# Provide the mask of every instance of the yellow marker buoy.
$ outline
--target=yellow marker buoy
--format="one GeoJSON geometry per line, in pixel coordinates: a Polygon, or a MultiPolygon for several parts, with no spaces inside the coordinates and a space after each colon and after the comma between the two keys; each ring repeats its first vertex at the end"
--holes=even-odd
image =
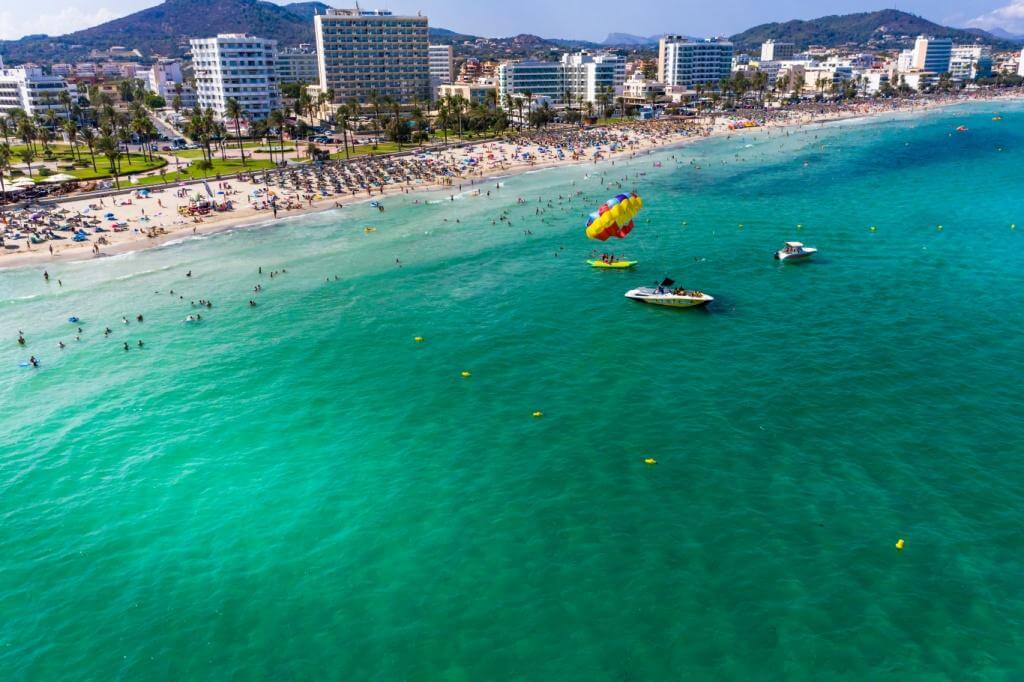
{"type": "Polygon", "coordinates": [[[943,230],[943,226],[942,225],[938,225],[937,227],[938,231],[942,231],[943,230]]]}
{"type": "Polygon", "coordinates": [[[1016,228],[1016,224],[1011,224],[1011,230],[1015,230],[1016,228]]]}
{"type": "Polygon", "coordinates": [[[413,338],[416,343],[420,343],[424,341],[424,338],[421,336],[417,336],[413,338]]]}
{"type": "Polygon", "coordinates": [[[461,377],[464,378],[468,378],[472,375],[471,374],[469,371],[462,371],[461,373],[461,377]]]}
{"type": "Polygon", "coordinates": [[[871,226],[870,229],[871,232],[875,232],[877,228],[875,227],[877,226],[871,226]]]}
{"type": "Polygon", "coordinates": [[[904,540],[901,538],[896,542],[895,547],[897,550],[902,551],[904,547],[904,540]]]}
{"type": "Polygon", "coordinates": [[[534,411],[532,414],[533,417],[538,418],[542,417],[543,415],[544,414],[540,411],[534,411]]]}
{"type": "Polygon", "coordinates": [[[657,463],[655,459],[653,458],[645,458],[644,463],[648,465],[653,465],[657,463]]]}

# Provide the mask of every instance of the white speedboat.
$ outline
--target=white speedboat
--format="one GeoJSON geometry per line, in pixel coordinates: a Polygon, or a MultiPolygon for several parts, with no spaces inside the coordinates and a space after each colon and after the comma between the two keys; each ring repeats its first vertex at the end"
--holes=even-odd
{"type": "Polygon", "coordinates": [[[786,242],[784,247],[775,253],[775,259],[783,261],[798,261],[806,259],[813,255],[817,252],[817,248],[805,246],[799,242],[786,242]]]}
{"type": "Polygon", "coordinates": [[[665,279],[658,287],[640,287],[629,290],[624,296],[632,300],[655,305],[684,308],[704,305],[714,300],[712,296],[702,292],[674,286],[674,282],[670,279],[665,279]]]}

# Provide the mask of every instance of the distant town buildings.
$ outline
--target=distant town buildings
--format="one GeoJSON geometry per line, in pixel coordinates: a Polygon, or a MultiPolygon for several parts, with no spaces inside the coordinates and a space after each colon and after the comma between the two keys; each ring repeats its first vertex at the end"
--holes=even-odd
{"type": "Polygon", "coordinates": [[[761,44],[761,61],[779,61],[792,59],[795,53],[795,46],[793,43],[781,42],[777,42],[773,40],[769,40],[761,44]]]}
{"type": "Polygon", "coordinates": [[[669,86],[683,86],[687,88],[693,88],[698,85],[712,84],[716,87],[721,80],[730,78],[733,53],[733,43],[720,39],[709,39],[701,41],[694,41],[678,35],[667,35],[660,40],[659,45],[657,80],[669,86]]]}
{"type": "Polygon", "coordinates": [[[161,97],[170,98],[173,94],[175,84],[181,85],[184,81],[180,63],[176,60],[160,60],[147,71],[138,72],[137,76],[147,90],[161,97]]]}
{"type": "Polygon", "coordinates": [[[50,109],[62,117],[66,114],[65,107],[60,101],[60,94],[69,90],[65,81],[61,76],[45,75],[40,67],[25,67],[4,69],[0,60],[0,112],[8,112],[14,109],[20,109],[30,116],[43,115],[50,109]]]}
{"type": "Polygon", "coordinates": [[[369,11],[356,9],[333,9],[314,18],[320,86],[334,91],[336,103],[353,97],[363,103],[368,102],[373,94],[403,102],[431,99],[428,47],[428,21],[426,16],[397,16],[386,10],[369,11]]]}
{"type": "Polygon", "coordinates": [[[437,94],[439,86],[453,83],[454,72],[454,52],[451,45],[430,45],[428,49],[429,69],[431,92],[437,94]]]}
{"type": "Polygon", "coordinates": [[[248,119],[264,119],[273,110],[280,106],[280,97],[277,80],[276,63],[276,41],[245,34],[220,34],[216,38],[196,39],[190,40],[198,105],[204,109],[209,108],[222,118],[227,118],[227,101],[232,98],[238,101],[248,119]]]}
{"type": "Polygon", "coordinates": [[[311,44],[301,44],[297,47],[280,49],[277,53],[276,69],[278,84],[299,83],[304,83],[308,85],[317,85],[319,81],[319,74],[317,53],[311,44]]]}

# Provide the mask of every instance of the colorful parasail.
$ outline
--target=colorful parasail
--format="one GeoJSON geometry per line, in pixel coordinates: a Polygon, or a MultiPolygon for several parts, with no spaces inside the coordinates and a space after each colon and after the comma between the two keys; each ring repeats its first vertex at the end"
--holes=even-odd
{"type": "Polygon", "coordinates": [[[590,214],[586,229],[587,238],[595,240],[605,241],[612,237],[624,238],[631,232],[634,226],[633,220],[643,207],[643,201],[636,193],[620,194],[601,205],[597,211],[590,214]]]}

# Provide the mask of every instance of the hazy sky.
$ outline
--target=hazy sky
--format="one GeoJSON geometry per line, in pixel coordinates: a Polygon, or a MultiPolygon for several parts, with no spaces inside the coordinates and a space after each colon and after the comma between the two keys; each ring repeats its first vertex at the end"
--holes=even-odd
{"type": "MultiPolygon", "coordinates": [[[[694,35],[731,34],[763,22],[813,18],[820,15],[866,11],[895,6],[943,24],[958,26],[998,27],[1024,35],[1024,0],[899,0],[895,3],[879,4],[864,0],[831,0],[827,3],[809,0],[729,0],[712,4],[704,0],[555,0],[391,0],[385,3],[363,2],[364,7],[384,6],[397,12],[412,13],[420,11],[430,17],[431,25],[479,35],[504,36],[527,32],[543,36],[602,40],[610,31],[647,35],[672,32],[694,35]]],[[[0,39],[16,38],[26,34],[43,32],[56,35],[87,27],[157,4],[160,0],[43,0],[39,3],[20,0],[0,0],[0,39]]],[[[353,3],[334,1],[333,6],[349,6],[353,3]]]]}

